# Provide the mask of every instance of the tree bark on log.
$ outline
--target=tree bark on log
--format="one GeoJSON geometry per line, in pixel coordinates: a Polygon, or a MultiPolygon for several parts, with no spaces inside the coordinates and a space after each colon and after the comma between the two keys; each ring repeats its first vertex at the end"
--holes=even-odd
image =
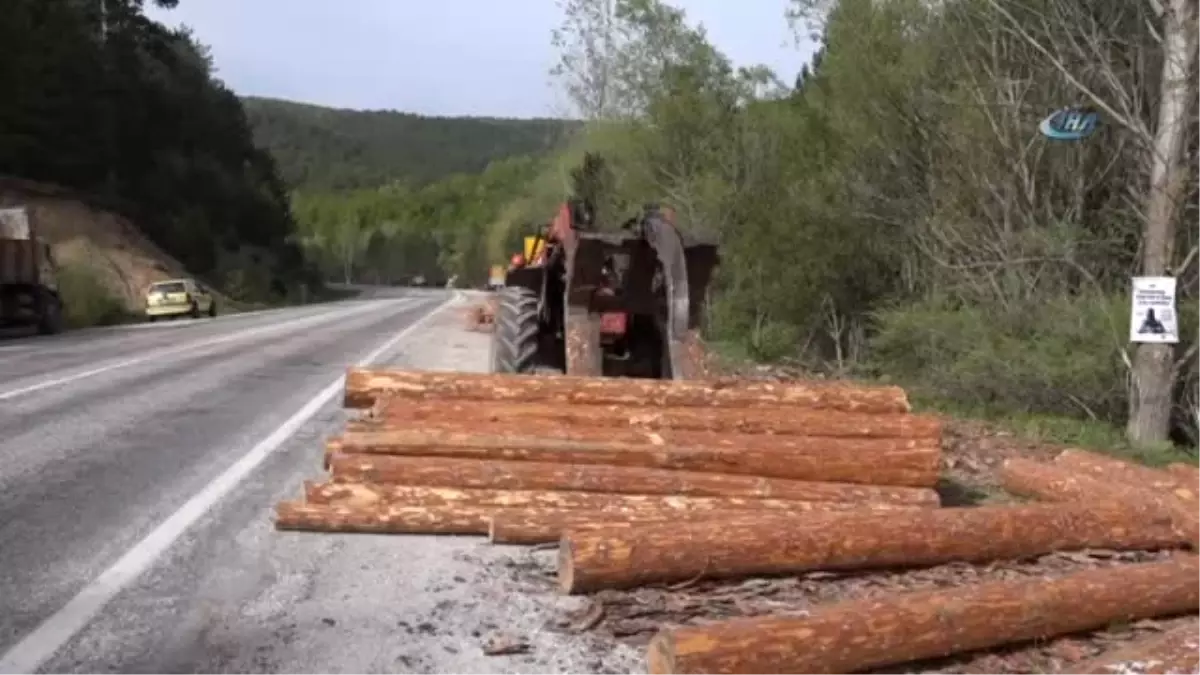
{"type": "Polygon", "coordinates": [[[601,511],[566,511],[535,509],[505,509],[494,512],[490,517],[489,540],[493,544],[532,545],[559,542],[569,531],[588,532],[598,530],[625,531],[664,523],[737,522],[741,520],[758,521],[768,517],[778,519],[789,517],[789,524],[815,515],[818,511],[802,514],[764,514],[760,511],[726,511],[722,512],[700,511],[651,510],[621,514],[621,520],[614,519],[613,513],[601,511]]]}
{"type": "Polygon", "coordinates": [[[1183,499],[1196,500],[1195,488],[1180,481],[1179,477],[1169,471],[1151,468],[1093,452],[1077,449],[1068,449],[1059,454],[1054,460],[1055,464],[1104,481],[1142,488],[1172,493],[1183,499]]]}
{"type": "Polygon", "coordinates": [[[390,399],[374,409],[371,420],[384,427],[420,425],[451,425],[456,428],[485,426],[503,430],[519,424],[526,430],[522,433],[536,435],[576,427],[599,427],[664,432],[668,430],[752,434],[770,434],[818,437],[941,439],[941,422],[934,416],[895,413],[881,414],[760,407],[736,409],[685,407],[645,407],[527,403],[496,403],[456,401],[418,402],[390,399]]]}
{"type": "Polygon", "coordinates": [[[625,530],[646,525],[673,522],[688,522],[718,519],[725,520],[737,512],[717,514],[709,512],[684,512],[669,510],[632,514],[620,521],[615,520],[611,513],[599,511],[557,511],[533,509],[518,510],[512,509],[493,513],[489,520],[488,538],[491,544],[534,545],[560,541],[566,532],[571,530],[586,531],[597,529],[625,530]]]}
{"type": "Polygon", "coordinates": [[[331,470],[333,463],[333,458],[337,455],[346,453],[343,449],[341,439],[335,437],[327,440],[324,447],[323,462],[322,468],[327,471],[331,470]]]}
{"type": "MultiPolygon", "coordinates": [[[[454,417],[435,420],[423,420],[420,425],[393,426],[366,432],[395,439],[394,443],[421,444],[428,446],[442,446],[449,442],[460,443],[464,440],[497,448],[497,443],[504,443],[506,447],[524,447],[539,443],[594,443],[603,448],[622,448],[629,446],[679,447],[688,448],[745,448],[761,450],[798,450],[808,452],[835,445],[849,452],[870,452],[875,448],[910,448],[938,440],[935,435],[913,437],[905,435],[865,437],[751,434],[735,432],[696,431],[672,429],[659,430],[573,424],[545,424],[534,418],[519,418],[487,423],[465,422],[454,417]]],[[[880,422],[890,416],[867,417],[865,423],[880,422]]],[[[895,430],[904,431],[899,425],[895,430]]]]}
{"type": "Polygon", "coordinates": [[[1196,612],[1199,604],[1196,579],[1200,571],[1195,555],[1175,557],[1163,562],[1136,564],[1079,572],[1054,579],[1036,579],[988,583],[943,590],[904,593],[815,607],[807,617],[752,618],[661,630],[648,647],[649,673],[847,673],[1098,628],[1117,622],[1196,612]]]}
{"type": "Polygon", "coordinates": [[[1194,502],[1182,499],[1172,493],[1131,485],[1106,481],[1080,474],[1067,467],[1020,458],[1012,458],[1005,461],[1001,469],[1002,488],[1013,494],[1048,501],[1061,502],[1109,500],[1132,507],[1139,504],[1148,506],[1173,519],[1181,535],[1195,547],[1200,548],[1200,516],[1194,502]]]}
{"type": "Polygon", "coordinates": [[[401,534],[456,534],[487,535],[492,511],[486,509],[449,505],[422,507],[396,507],[380,506],[369,508],[329,504],[314,504],[297,501],[284,501],[276,505],[276,528],[280,530],[401,534]]]}
{"type": "Polygon", "coordinates": [[[869,502],[928,507],[940,507],[939,495],[933,489],[844,483],[801,481],[729,474],[604,465],[574,465],[550,462],[490,460],[362,454],[337,454],[330,463],[331,480],[336,483],[369,483],[510,490],[557,490],[610,493],[721,497],[768,498],[804,501],[869,502]]]}
{"type": "Polygon", "coordinates": [[[1078,664],[1063,672],[1077,674],[1116,673],[1146,675],[1163,675],[1173,673],[1200,673],[1200,625],[1195,621],[1189,621],[1164,632],[1151,635],[1106,652],[1095,658],[1078,664]]]}
{"type": "Polygon", "coordinates": [[[341,452],[352,453],[545,462],[576,465],[604,465],[736,474],[799,480],[929,488],[935,486],[939,476],[940,444],[934,441],[916,441],[892,439],[807,439],[777,439],[777,446],[766,444],[773,439],[755,439],[758,448],[726,443],[728,437],[722,437],[721,444],[707,447],[675,447],[649,440],[638,443],[607,441],[574,441],[561,438],[497,434],[491,435],[425,429],[346,433],[338,441],[341,452]]]}
{"type": "Polygon", "coordinates": [[[1178,481],[1180,485],[1191,490],[1196,494],[1200,494],[1200,468],[1194,465],[1183,463],[1173,463],[1167,466],[1167,470],[1178,481]]]}
{"type": "Polygon", "coordinates": [[[305,497],[308,503],[342,505],[355,508],[374,508],[382,505],[406,507],[451,505],[455,504],[494,508],[534,508],[569,511],[581,510],[610,512],[615,514],[664,511],[703,512],[746,511],[755,512],[806,513],[811,511],[870,510],[902,510],[903,506],[841,502],[815,502],[754,498],[722,497],[697,497],[666,495],[640,495],[558,491],[477,489],[352,483],[316,483],[305,481],[305,497]]]}
{"type": "Polygon", "coordinates": [[[699,578],[726,578],[800,573],[806,571],[929,566],[959,561],[976,562],[1032,557],[1062,550],[1093,548],[1132,550],[1171,548],[1186,545],[1170,518],[1150,508],[1094,501],[1090,502],[913,510],[902,515],[883,513],[817,513],[788,518],[761,513],[713,520],[567,532],[562,539],[558,569],[560,591],[572,594],[699,578]]]}
{"type": "Polygon", "coordinates": [[[346,377],[344,405],[349,408],[369,408],[382,396],[409,400],[538,401],[551,403],[698,407],[702,408],[775,406],[871,413],[907,413],[910,408],[905,391],[897,386],[853,385],[837,382],[772,382],[730,378],[680,381],[625,378],[620,379],[564,376],[516,376],[512,375],[423,371],[377,370],[350,368],[346,377]]]}

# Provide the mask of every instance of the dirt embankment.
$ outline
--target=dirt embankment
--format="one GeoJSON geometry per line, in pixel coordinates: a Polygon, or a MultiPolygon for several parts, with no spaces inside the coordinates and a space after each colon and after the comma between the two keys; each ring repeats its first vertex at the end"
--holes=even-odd
{"type": "Polygon", "coordinates": [[[135,311],[141,307],[144,290],[158,280],[189,276],[183,265],[152,243],[134,224],[94,197],[56,186],[9,177],[0,177],[0,207],[24,206],[29,208],[37,221],[40,234],[50,242],[59,265],[65,269],[86,268],[113,297],[122,301],[128,310],[135,311]]]}

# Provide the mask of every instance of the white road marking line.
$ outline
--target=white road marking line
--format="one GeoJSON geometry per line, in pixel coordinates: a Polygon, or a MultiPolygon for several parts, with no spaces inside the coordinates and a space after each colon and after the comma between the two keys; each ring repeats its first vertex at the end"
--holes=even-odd
{"type": "Polygon", "coordinates": [[[343,312],[334,311],[273,324],[185,344],[164,350],[158,350],[142,356],[111,363],[92,369],[42,381],[35,384],[6,391],[0,391],[0,401],[6,400],[52,387],[81,380],[111,371],[175,355],[200,348],[231,342],[262,334],[312,323],[318,323],[333,316],[350,316],[377,309],[380,304],[403,303],[405,307],[420,303],[418,299],[368,301],[366,306],[352,308],[343,312]]]}
{"type": "MultiPolygon", "coordinates": [[[[102,610],[104,606],[148,568],[192,525],[207,513],[304,424],[343,390],[345,380],[343,375],[323,389],[282,424],[207,485],[85,587],[64,606],[0,657],[0,673],[33,673],[102,610]]],[[[360,359],[356,366],[368,366],[423,326],[441,311],[461,300],[458,293],[360,359]]]]}

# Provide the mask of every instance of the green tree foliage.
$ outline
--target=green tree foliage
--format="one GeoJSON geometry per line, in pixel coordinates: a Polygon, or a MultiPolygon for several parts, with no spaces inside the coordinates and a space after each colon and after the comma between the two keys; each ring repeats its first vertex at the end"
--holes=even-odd
{"type": "Polygon", "coordinates": [[[439,118],[388,111],[350,111],[262,98],[243,98],[258,143],[271,150],[289,184],[294,188],[293,201],[303,248],[328,280],[367,283],[402,283],[419,275],[434,283],[457,276],[461,284],[483,284],[490,265],[505,261],[520,245],[521,230],[494,236],[503,210],[525,190],[538,171],[538,158],[555,148],[579,128],[581,123],[555,119],[439,118]]]}
{"type": "Polygon", "coordinates": [[[519,246],[519,239],[493,243],[486,234],[502,209],[538,173],[538,162],[534,158],[518,157],[493,162],[480,174],[457,174],[419,188],[402,183],[348,191],[301,191],[295,195],[295,210],[301,226],[303,243],[311,259],[316,260],[329,280],[364,283],[400,283],[419,275],[437,284],[455,275],[465,284],[481,284],[487,276],[488,266],[504,260],[504,255],[519,246]]]}
{"type": "MultiPolygon", "coordinates": [[[[309,278],[300,248],[293,242],[295,231],[286,193],[270,155],[255,146],[239,99],[212,76],[212,65],[204,49],[185,32],[173,31],[145,18],[140,0],[11,0],[0,23],[0,92],[0,172],[77,188],[105,198],[136,221],[144,233],[195,272],[223,285],[249,265],[261,271],[257,284],[240,284],[233,292],[253,297],[279,296],[293,283],[309,278]]],[[[174,1],[159,1],[160,6],[174,6],[174,1]]]]}
{"type": "MultiPolygon", "coordinates": [[[[675,206],[687,226],[717,232],[723,249],[709,335],[763,359],[789,358],[823,370],[900,379],[915,390],[1001,411],[1063,414],[1120,423],[1128,412],[1131,349],[1128,343],[1129,277],[1139,269],[1151,155],[1147,150],[1159,120],[1162,50],[1154,2],[1105,0],[1082,4],[1065,0],[947,0],[938,4],[913,0],[798,0],[794,8],[821,40],[818,56],[784,87],[764,68],[736,68],[682,12],[659,0],[571,0],[563,5],[569,17],[555,37],[564,57],[556,72],[588,124],[570,149],[551,162],[506,212],[514,223],[565,194],[563,177],[587,153],[600,153],[611,173],[611,201],[621,209],[652,198],[675,206]],[[1053,142],[1036,133],[1041,118],[1066,104],[1108,104],[1100,132],[1082,143],[1053,142]]],[[[1196,437],[1196,229],[1179,226],[1170,268],[1179,278],[1184,342],[1173,351],[1172,375],[1178,383],[1177,426],[1196,437]]],[[[1196,222],[1197,123],[1193,88],[1188,112],[1186,192],[1178,220],[1196,222]]]]}
{"type": "Polygon", "coordinates": [[[249,97],[242,99],[258,142],[275,156],[285,180],[293,187],[307,190],[334,191],[374,188],[399,180],[420,186],[458,173],[478,174],[493,161],[516,156],[545,154],[579,126],[574,122],[551,119],[447,118],[388,111],[351,111],[271,99],[249,97]]]}

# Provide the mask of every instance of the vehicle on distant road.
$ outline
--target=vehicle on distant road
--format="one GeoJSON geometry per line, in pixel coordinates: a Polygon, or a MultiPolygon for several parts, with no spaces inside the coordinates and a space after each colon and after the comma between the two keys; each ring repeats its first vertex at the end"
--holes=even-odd
{"type": "Polygon", "coordinates": [[[205,314],[211,317],[217,316],[217,307],[216,300],[211,291],[193,279],[174,279],[154,283],[147,289],[145,315],[152,322],[159,318],[187,316],[198,318],[205,314]]]}
{"type": "Polygon", "coordinates": [[[52,334],[62,331],[64,308],[58,287],[57,267],[50,245],[38,235],[35,218],[26,207],[0,208],[0,326],[36,326],[40,334],[52,334]]]}
{"type": "Polygon", "coordinates": [[[490,291],[498,290],[504,286],[506,273],[504,265],[492,265],[489,272],[489,276],[485,288],[490,291]]]}

